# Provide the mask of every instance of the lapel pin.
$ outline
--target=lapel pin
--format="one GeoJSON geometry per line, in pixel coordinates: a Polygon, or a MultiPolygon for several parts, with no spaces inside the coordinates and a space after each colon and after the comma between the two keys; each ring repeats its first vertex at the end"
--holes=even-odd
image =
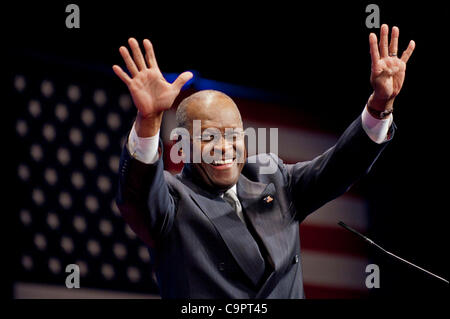
{"type": "Polygon", "coordinates": [[[273,198],[269,195],[267,196],[263,199],[266,203],[269,203],[273,201],[273,198]]]}

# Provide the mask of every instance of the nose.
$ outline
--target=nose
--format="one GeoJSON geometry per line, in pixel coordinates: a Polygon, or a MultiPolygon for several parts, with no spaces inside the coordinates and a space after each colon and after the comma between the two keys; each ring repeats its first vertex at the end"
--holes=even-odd
{"type": "Polygon", "coordinates": [[[219,141],[214,145],[214,152],[218,152],[216,154],[226,155],[226,158],[233,157],[234,145],[234,141],[232,140],[226,139],[222,134],[221,137],[219,141]]]}

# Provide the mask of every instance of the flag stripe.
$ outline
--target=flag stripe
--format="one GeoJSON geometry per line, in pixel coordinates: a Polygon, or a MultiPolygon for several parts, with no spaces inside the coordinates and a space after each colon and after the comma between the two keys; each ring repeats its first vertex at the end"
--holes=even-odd
{"type": "Polygon", "coordinates": [[[301,224],[300,229],[301,245],[302,249],[314,250],[323,253],[328,253],[352,256],[362,256],[367,254],[368,248],[364,242],[353,234],[343,228],[339,228],[323,226],[312,226],[305,224],[301,224]]]}
{"type": "Polygon", "coordinates": [[[307,217],[302,224],[313,226],[321,226],[342,228],[337,225],[338,221],[342,221],[351,227],[361,232],[366,232],[369,227],[369,216],[368,207],[366,201],[359,197],[346,193],[323,206],[307,217]]]}
{"type": "Polygon", "coordinates": [[[337,288],[334,287],[324,286],[323,285],[319,286],[307,283],[304,284],[305,297],[308,299],[345,299],[364,298],[368,298],[368,291],[364,291],[351,289],[345,289],[341,287],[337,288]]]}
{"type": "Polygon", "coordinates": [[[341,288],[366,291],[365,282],[366,275],[365,270],[367,265],[369,264],[367,258],[361,257],[343,257],[342,255],[329,253],[323,253],[312,250],[305,249],[302,253],[302,262],[304,279],[305,283],[318,286],[323,286],[333,288],[341,288]]]}

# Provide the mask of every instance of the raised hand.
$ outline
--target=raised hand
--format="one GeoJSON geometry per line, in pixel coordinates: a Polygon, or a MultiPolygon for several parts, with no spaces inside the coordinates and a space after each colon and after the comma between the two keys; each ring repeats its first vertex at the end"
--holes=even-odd
{"type": "Polygon", "coordinates": [[[155,118],[161,119],[163,111],[169,109],[185,83],[191,79],[193,75],[191,72],[185,72],[179,75],[177,79],[172,84],[167,82],[159,69],[155,56],[151,42],[146,38],[143,42],[145,53],[145,60],[138,43],[135,38],[131,38],[127,41],[133,53],[133,59],[125,46],[120,47],[119,51],[131,75],[131,78],[119,65],[114,65],[113,69],[115,73],[127,86],[131,94],[134,103],[138,110],[138,117],[141,121],[147,119],[151,122],[155,122],[155,118]]]}
{"type": "Polygon", "coordinates": [[[391,41],[388,46],[388,36],[389,30],[387,24],[382,24],[380,32],[380,36],[379,47],[377,43],[377,37],[373,32],[369,36],[370,52],[372,61],[371,68],[371,74],[370,81],[374,91],[368,102],[368,106],[378,111],[391,110],[393,106],[393,102],[395,98],[399,93],[402,87],[405,77],[406,63],[412,54],[415,47],[415,42],[411,40],[407,48],[403,53],[399,59],[398,55],[398,48],[399,28],[394,26],[391,33],[391,41]]]}

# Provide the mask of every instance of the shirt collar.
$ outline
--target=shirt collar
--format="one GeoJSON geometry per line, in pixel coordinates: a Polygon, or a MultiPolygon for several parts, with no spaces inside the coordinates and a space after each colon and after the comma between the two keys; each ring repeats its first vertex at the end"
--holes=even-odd
{"type": "MultiPolygon", "coordinates": [[[[230,189],[237,195],[237,188],[235,183],[230,189]]],[[[223,198],[224,194],[223,196],[223,192],[220,196],[223,198]]]]}

